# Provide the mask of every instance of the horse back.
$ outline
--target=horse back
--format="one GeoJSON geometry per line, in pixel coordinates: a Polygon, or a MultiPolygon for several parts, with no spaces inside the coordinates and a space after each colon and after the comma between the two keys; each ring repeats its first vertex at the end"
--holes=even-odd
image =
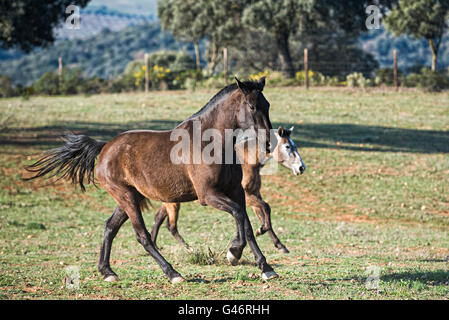
{"type": "Polygon", "coordinates": [[[124,185],[133,187],[144,196],[151,199],[167,202],[182,202],[196,200],[196,194],[184,164],[174,164],[170,158],[170,152],[176,141],[170,141],[171,131],[133,130],[121,134],[110,141],[105,145],[99,156],[96,171],[99,182],[108,190],[111,184],[124,185]]]}

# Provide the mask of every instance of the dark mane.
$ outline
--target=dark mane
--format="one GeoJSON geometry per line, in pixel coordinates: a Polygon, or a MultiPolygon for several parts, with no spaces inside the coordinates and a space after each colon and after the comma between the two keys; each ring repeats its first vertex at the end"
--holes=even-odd
{"type": "MultiPolygon", "coordinates": [[[[236,83],[234,83],[227,86],[222,89],[209,100],[210,101],[198,111],[185,120],[189,120],[202,114],[206,111],[225,95],[229,94],[237,89],[238,87],[236,83]]],[[[244,84],[252,90],[258,90],[262,91],[263,87],[259,82],[255,81],[245,81],[244,84]]]]}
{"type": "Polygon", "coordinates": [[[225,87],[222,89],[216,94],[198,111],[192,115],[188,118],[186,120],[192,119],[193,118],[204,113],[209,107],[213,105],[220,99],[225,95],[226,95],[232,92],[237,89],[237,85],[235,83],[225,87]]]}

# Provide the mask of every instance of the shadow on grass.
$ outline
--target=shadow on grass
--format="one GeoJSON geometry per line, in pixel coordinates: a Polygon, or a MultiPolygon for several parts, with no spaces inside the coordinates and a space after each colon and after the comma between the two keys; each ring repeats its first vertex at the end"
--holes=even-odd
{"type": "Polygon", "coordinates": [[[0,133],[0,145],[28,146],[37,146],[45,148],[51,147],[61,144],[60,138],[66,131],[70,131],[76,134],[84,134],[94,138],[107,141],[125,131],[137,129],[166,130],[171,129],[176,126],[179,122],[173,121],[151,120],[153,121],[145,121],[126,123],[121,124],[117,123],[84,122],[82,121],[68,122],[58,125],[37,127],[17,128],[9,128],[0,133]]]}
{"type": "MultiPolygon", "coordinates": [[[[449,153],[449,131],[427,130],[422,130],[377,126],[370,126],[354,124],[321,124],[303,124],[295,126],[293,137],[298,143],[300,147],[343,149],[357,151],[362,151],[401,152],[424,153],[449,153]]],[[[291,124],[284,124],[288,127],[291,124]]]]}
{"type": "MultiPolygon", "coordinates": [[[[328,123],[310,124],[272,123],[275,128],[281,125],[288,127],[295,125],[293,136],[299,147],[335,149],[370,152],[376,151],[385,152],[439,153],[449,153],[449,131],[407,129],[379,126],[370,126],[354,124],[332,124],[328,123]]],[[[169,130],[173,128],[182,121],[164,120],[151,120],[123,123],[107,123],[76,121],[63,123],[51,126],[19,128],[8,128],[0,133],[0,144],[14,146],[49,148],[60,144],[60,137],[67,129],[78,134],[84,134],[107,141],[122,132],[133,129],[169,130]]]]}
{"type": "Polygon", "coordinates": [[[226,278],[221,278],[210,280],[205,279],[201,278],[193,278],[187,279],[185,280],[189,283],[207,283],[205,284],[214,283],[222,283],[230,281],[235,280],[235,278],[229,277],[224,277],[226,278]]]}
{"type": "Polygon", "coordinates": [[[425,272],[407,272],[395,273],[381,276],[380,279],[385,282],[396,282],[405,281],[410,282],[414,281],[420,282],[427,285],[436,286],[441,285],[445,285],[449,284],[449,270],[435,270],[437,271],[425,272]]]}

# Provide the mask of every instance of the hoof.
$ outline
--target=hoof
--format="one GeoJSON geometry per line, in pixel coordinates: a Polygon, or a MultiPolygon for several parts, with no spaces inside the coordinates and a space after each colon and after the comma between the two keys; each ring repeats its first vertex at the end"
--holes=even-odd
{"type": "Polygon", "coordinates": [[[177,276],[175,277],[170,280],[172,284],[175,284],[180,283],[185,281],[185,279],[181,276],[177,276]]]}
{"type": "Polygon", "coordinates": [[[109,282],[118,282],[119,279],[118,278],[116,275],[109,275],[105,277],[104,280],[104,281],[109,282]]]}
{"type": "Polygon", "coordinates": [[[285,247],[280,247],[282,248],[278,248],[278,251],[281,253],[288,254],[289,252],[289,250],[285,247]]]}
{"type": "Polygon", "coordinates": [[[262,279],[264,280],[268,280],[273,279],[279,277],[277,273],[273,271],[270,271],[262,273],[262,279]]]}
{"type": "Polygon", "coordinates": [[[229,251],[228,251],[226,256],[229,263],[233,266],[237,265],[238,261],[240,260],[238,259],[229,251]]]}

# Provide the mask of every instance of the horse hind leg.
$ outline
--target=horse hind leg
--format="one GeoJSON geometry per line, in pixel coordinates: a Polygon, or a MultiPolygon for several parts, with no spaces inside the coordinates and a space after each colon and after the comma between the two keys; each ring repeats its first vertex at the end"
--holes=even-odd
{"type": "Polygon", "coordinates": [[[179,243],[190,252],[192,251],[191,247],[188,245],[179,233],[177,227],[177,223],[179,215],[180,205],[179,203],[171,203],[169,204],[164,204],[166,205],[166,209],[168,214],[167,227],[170,232],[178,242],[179,243]]]}
{"type": "Polygon", "coordinates": [[[270,236],[274,245],[278,250],[279,252],[284,253],[289,253],[289,251],[286,247],[279,239],[273,229],[271,219],[271,209],[268,203],[265,202],[260,198],[253,196],[249,197],[253,210],[262,222],[262,226],[256,230],[256,236],[260,236],[267,232],[270,236]]]}
{"type": "Polygon", "coordinates": [[[117,206],[114,211],[110,218],[106,221],[103,241],[100,253],[98,268],[99,272],[103,275],[105,281],[114,282],[118,281],[118,277],[115,272],[111,269],[110,264],[110,256],[112,244],[113,240],[120,228],[123,224],[128,218],[127,214],[119,207],[117,206]]]}
{"type": "Polygon", "coordinates": [[[108,186],[108,191],[114,198],[118,204],[127,214],[134,228],[137,240],[144,248],[157,262],[165,274],[170,280],[172,283],[176,283],[184,281],[183,277],[169,264],[156,248],[146,227],[141,212],[141,202],[144,197],[135,188],[119,185],[108,186]]]}
{"type": "Polygon", "coordinates": [[[271,209],[268,203],[264,202],[263,201],[264,208],[263,210],[265,218],[265,223],[267,227],[267,231],[271,238],[274,245],[278,250],[279,252],[284,253],[289,253],[289,251],[286,247],[280,240],[274,231],[272,226],[271,217],[271,209]]]}

